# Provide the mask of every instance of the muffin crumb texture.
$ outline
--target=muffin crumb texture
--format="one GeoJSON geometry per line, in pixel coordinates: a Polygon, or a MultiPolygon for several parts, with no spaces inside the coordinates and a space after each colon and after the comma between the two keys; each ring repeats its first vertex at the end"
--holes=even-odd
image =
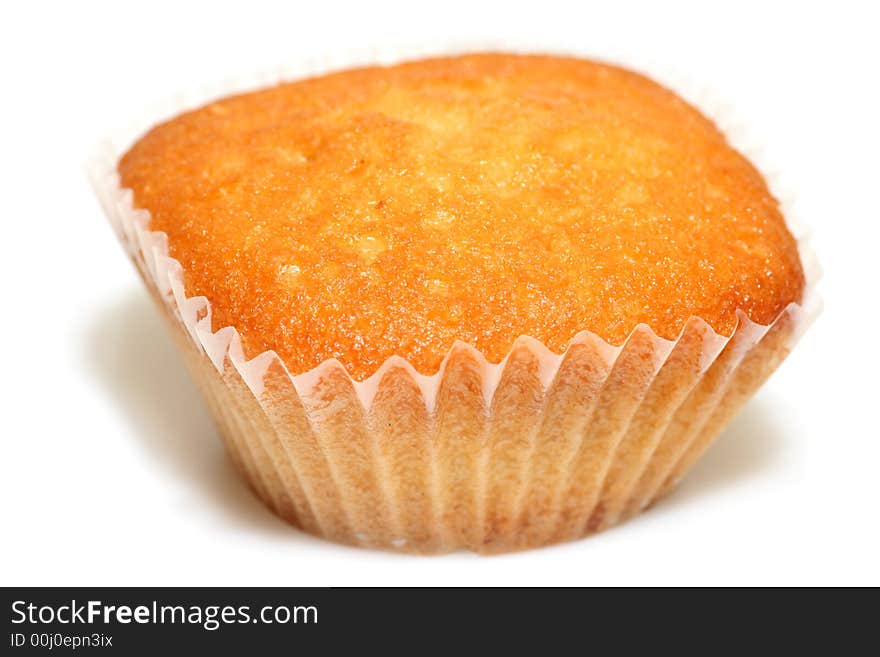
{"type": "Polygon", "coordinates": [[[520,335],[530,335],[560,353],[575,334],[586,329],[618,345],[642,322],[663,338],[674,339],[694,314],[725,335],[734,331],[738,307],[759,323],[770,323],[789,303],[801,301],[804,279],[795,241],[761,175],[727,143],[717,127],[674,94],[638,74],[590,61],[557,57],[487,54],[438,59],[348,71],[224,99],[155,127],[119,163],[121,183],[134,191],[135,205],[151,211],[151,228],[168,234],[170,254],[182,263],[187,295],[205,295],[211,303],[215,327],[236,326],[249,357],[273,348],[295,375],[335,356],[357,380],[371,375],[391,354],[406,357],[421,373],[434,373],[454,340],[467,341],[497,363],[520,335]]]}

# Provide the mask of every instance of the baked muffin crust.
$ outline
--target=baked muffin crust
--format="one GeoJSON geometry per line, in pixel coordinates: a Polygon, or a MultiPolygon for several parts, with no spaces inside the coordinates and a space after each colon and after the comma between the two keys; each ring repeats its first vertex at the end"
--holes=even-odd
{"type": "Polygon", "coordinates": [[[575,334],[586,329],[617,345],[640,323],[646,323],[661,337],[675,339],[689,317],[699,315],[720,333],[732,333],[739,307],[755,321],[769,324],[787,304],[801,300],[804,278],[795,242],[760,174],[727,143],[714,125],[670,91],[637,74],[603,64],[570,58],[489,54],[426,60],[385,68],[357,69],[224,99],[155,127],[118,164],[122,185],[133,190],[136,205],[151,211],[151,229],[168,233],[170,254],[183,264],[187,295],[205,295],[212,304],[215,327],[236,326],[249,356],[273,348],[295,374],[336,356],[356,379],[366,378],[393,353],[407,358],[421,373],[434,373],[454,340],[468,341],[493,361],[501,360],[517,337],[526,333],[560,352],[575,334]]]}

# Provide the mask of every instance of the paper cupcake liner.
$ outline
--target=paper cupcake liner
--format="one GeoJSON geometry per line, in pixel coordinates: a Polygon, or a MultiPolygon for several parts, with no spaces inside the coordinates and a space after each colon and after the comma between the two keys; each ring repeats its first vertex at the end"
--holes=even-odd
{"type": "Polygon", "coordinates": [[[586,331],[575,335],[564,354],[556,354],[534,338],[520,336],[502,362],[494,365],[469,344],[455,343],[434,376],[420,375],[406,359],[392,356],[366,381],[354,381],[337,359],[328,360],[308,372],[292,375],[272,350],[246,360],[234,326],[214,331],[209,300],[185,295],[182,265],[168,255],[167,235],[149,230],[149,212],[134,207],[132,191],[121,188],[115,166],[126,143],[104,148],[89,172],[106,213],[163,314],[216,420],[233,461],[259,497],[281,517],[308,532],[341,542],[417,552],[440,552],[463,548],[485,553],[527,548],[573,539],[608,527],[636,513],[669,491],[785,356],[820,308],[813,285],[818,275],[815,259],[802,238],[799,245],[808,280],[803,304],[791,304],[769,325],[754,324],[743,312],[731,337],[720,335],[699,317],[690,318],[676,341],[661,339],[646,325],[637,326],[622,346],[615,346],[586,331]]]}

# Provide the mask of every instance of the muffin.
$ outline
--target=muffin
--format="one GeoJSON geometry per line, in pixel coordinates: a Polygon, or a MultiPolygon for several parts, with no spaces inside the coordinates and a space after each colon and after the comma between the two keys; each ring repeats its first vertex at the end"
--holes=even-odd
{"type": "Polygon", "coordinates": [[[641,75],[594,61],[553,56],[475,54],[348,70],[218,100],[154,127],[125,152],[100,184],[108,213],[169,324],[238,467],[259,497],[280,516],[305,531],[346,543],[423,552],[459,549],[494,552],[545,545],[599,531],[640,511],[669,490],[784,357],[804,324],[805,275],[798,247],[764,179],[707,118],[675,94],[641,75]]]}

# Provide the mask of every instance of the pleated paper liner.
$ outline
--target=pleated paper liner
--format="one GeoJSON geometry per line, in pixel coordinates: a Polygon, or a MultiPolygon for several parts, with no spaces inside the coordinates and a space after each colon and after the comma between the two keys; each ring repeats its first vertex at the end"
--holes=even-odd
{"type": "Polygon", "coordinates": [[[96,159],[90,174],[106,213],[165,317],[216,420],[233,461],[259,497],[280,516],[303,530],[339,542],[415,552],[441,552],[459,549],[498,553],[574,539],[611,526],[649,506],[674,486],[746,401],[781,362],[820,308],[813,290],[818,266],[803,241],[799,242],[808,282],[803,304],[790,304],[771,325],[756,325],[743,312],[731,337],[719,335],[704,320],[692,317],[674,342],[657,337],[646,325],[637,326],[623,345],[614,347],[587,331],[576,335],[563,355],[555,354],[535,339],[520,337],[500,364],[492,364],[464,342],[453,345],[435,376],[420,375],[405,359],[393,357],[365,382],[353,381],[339,361],[329,360],[307,373],[292,375],[272,350],[246,361],[237,331],[231,326],[213,332],[210,304],[204,297],[186,297],[181,265],[168,255],[166,235],[148,230],[149,212],[133,207],[131,191],[120,188],[116,165],[118,151],[109,148],[96,159]]]}

